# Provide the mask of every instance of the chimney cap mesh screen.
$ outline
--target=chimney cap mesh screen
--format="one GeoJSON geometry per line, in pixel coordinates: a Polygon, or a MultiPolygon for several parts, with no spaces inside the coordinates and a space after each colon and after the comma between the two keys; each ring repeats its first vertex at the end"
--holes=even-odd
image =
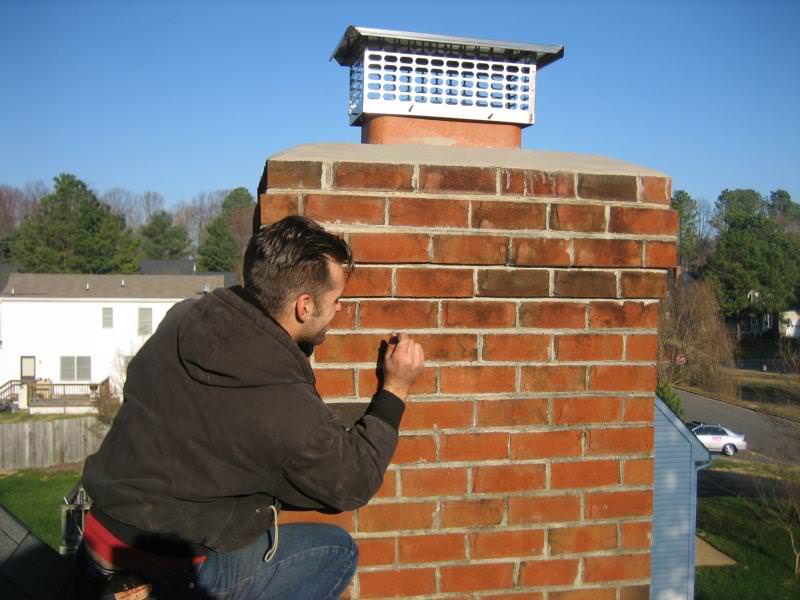
{"type": "Polygon", "coordinates": [[[518,44],[349,27],[333,56],[341,64],[350,66],[350,93],[348,111],[351,124],[360,124],[364,116],[386,114],[461,119],[531,125],[534,119],[535,81],[536,70],[563,56],[563,47],[518,44]]]}

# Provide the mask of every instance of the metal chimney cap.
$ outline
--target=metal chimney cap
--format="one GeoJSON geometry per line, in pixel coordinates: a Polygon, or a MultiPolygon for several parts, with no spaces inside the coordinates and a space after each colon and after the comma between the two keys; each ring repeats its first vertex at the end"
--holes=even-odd
{"type": "Polygon", "coordinates": [[[431,50],[463,52],[492,55],[499,58],[512,56],[516,61],[534,63],[538,69],[564,57],[564,45],[542,45],[440,35],[351,26],[347,28],[331,57],[343,66],[349,66],[360,58],[364,45],[373,41],[384,44],[402,44],[406,46],[424,48],[431,50]]]}

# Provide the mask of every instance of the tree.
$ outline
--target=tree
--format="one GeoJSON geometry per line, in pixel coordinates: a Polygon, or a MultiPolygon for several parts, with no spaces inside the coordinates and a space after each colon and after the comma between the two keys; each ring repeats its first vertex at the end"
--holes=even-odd
{"type": "Polygon", "coordinates": [[[678,211],[680,220],[679,241],[679,249],[680,265],[685,271],[693,272],[697,265],[697,261],[699,245],[699,213],[697,201],[684,190],[677,190],[673,195],[671,203],[672,208],[678,211]]]}
{"type": "Polygon", "coordinates": [[[715,289],[724,314],[730,316],[740,316],[747,312],[774,313],[784,310],[795,296],[795,287],[800,279],[800,243],[786,234],[778,224],[767,216],[766,204],[758,193],[751,190],[724,190],[718,199],[715,222],[720,232],[718,244],[702,274],[715,289]]]}
{"type": "Polygon", "coordinates": [[[141,237],[144,256],[149,259],[162,260],[174,260],[185,258],[188,254],[189,240],[185,226],[173,223],[173,217],[169,212],[161,210],[153,213],[146,224],[140,228],[139,233],[141,237]]]}
{"type": "Polygon", "coordinates": [[[204,242],[209,224],[220,212],[223,199],[228,195],[228,190],[221,190],[210,193],[201,192],[188,201],[182,201],[177,204],[174,211],[175,223],[185,226],[190,240],[193,255],[196,256],[200,245],[204,242]]]}
{"type": "Polygon", "coordinates": [[[134,229],[142,226],[147,223],[154,213],[164,210],[164,198],[159,192],[147,191],[140,195],[136,193],[120,188],[113,188],[102,194],[100,201],[109,206],[117,213],[125,217],[126,226],[134,229]]]}
{"type": "Polygon", "coordinates": [[[783,531],[789,539],[793,555],[795,577],[800,577],[800,479],[787,465],[781,465],[779,473],[779,481],[768,484],[762,484],[757,487],[758,500],[754,504],[754,509],[762,518],[766,525],[783,531]]]}
{"type": "Polygon", "coordinates": [[[199,269],[210,271],[239,271],[241,262],[252,228],[252,215],[255,205],[253,197],[246,188],[240,187],[231,191],[223,200],[221,212],[208,226],[207,235],[199,250],[199,269]]]}
{"type": "Polygon", "coordinates": [[[40,272],[84,272],[89,273],[134,272],[138,269],[139,255],[138,243],[126,227],[123,217],[112,212],[108,206],[100,202],[87,185],[72,174],[62,174],[54,179],[56,191],[42,198],[37,209],[20,227],[15,238],[10,243],[11,255],[23,271],[40,272]]]}

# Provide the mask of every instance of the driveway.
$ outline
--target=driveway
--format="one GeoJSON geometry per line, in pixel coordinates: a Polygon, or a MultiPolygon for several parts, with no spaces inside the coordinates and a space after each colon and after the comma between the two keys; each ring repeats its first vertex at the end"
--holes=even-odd
{"type": "Polygon", "coordinates": [[[800,464],[800,424],[784,419],[763,414],[682,390],[677,390],[682,400],[685,421],[695,420],[722,425],[737,432],[745,434],[749,450],[775,460],[800,464]]]}

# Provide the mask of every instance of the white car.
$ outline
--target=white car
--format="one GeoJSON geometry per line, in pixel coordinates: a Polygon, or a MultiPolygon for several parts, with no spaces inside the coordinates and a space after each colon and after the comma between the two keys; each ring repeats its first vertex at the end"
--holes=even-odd
{"type": "Polygon", "coordinates": [[[728,456],[733,456],[738,451],[747,449],[747,445],[744,434],[739,434],[719,425],[711,425],[700,423],[690,429],[709,451],[721,452],[728,456]]]}

